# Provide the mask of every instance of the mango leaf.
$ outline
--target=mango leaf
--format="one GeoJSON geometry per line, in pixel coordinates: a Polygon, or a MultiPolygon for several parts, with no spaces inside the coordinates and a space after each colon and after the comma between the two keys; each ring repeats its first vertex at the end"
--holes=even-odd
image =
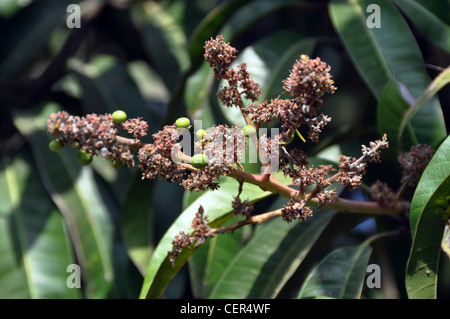
{"type": "Polygon", "coordinates": [[[162,79],[169,91],[174,92],[180,84],[182,79],[183,73],[188,70],[190,63],[187,48],[187,41],[184,32],[174,19],[164,9],[161,5],[155,2],[148,1],[141,3],[142,2],[134,3],[131,9],[132,20],[142,35],[142,42],[148,57],[152,62],[152,66],[162,79]]]}
{"type": "Polygon", "coordinates": [[[30,68],[30,64],[35,56],[40,53],[42,49],[49,39],[53,31],[59,26],[65,26],[66,10],[67,6],[72,3],[77,3],[81,1],[57,0],[52,0],[44,2],[36,1],[25,8],[18,14],[9,20],[4,22],[0,31],[1,38],[7,41],[8,45],[0,49],[0,82],[9,81],[24,72],[29,72],[30,68]]]}
{"type": "Polygon", "coordinates": [[[436,93],[450,81],[450,69],[446,68],[440,75],[436,77],[417,99],[409,95],[409,91],[403,83],[395,79],[388,82],[379,101],[377,113],[378,128],[381,133],[387,133],[392,148],[401,151],[419,143],[426,144],[436,147],[446,135],[445,124],[443,120],[442,112],[435,112],[432,105],[427,102],[436,100],[436,93]]]}
{"type": "Polygon", "coordinates": [[[406,287],[409,298],[436,298],[436,286],[441,244],[443,239],[445,224],[449,216],[449,209],[450,197],[449,193],[450,185],[450,137],[447,137],[436,152],[423,174],[417,187],[411,204],[410,217],[411,230],[413,241],[407,267],[406,280],[406,287]]]}
{"type": "MultiPolygon", "coordinates": [[[[241,250],[244,243],[245,232],[243,228],[239,228],[232,233],[225,233],[210,239],[203,245],[198,248],[188,261],[192,288],[195,298],[207,298],[215,284],[228,265],[233,259],[237,253],[241,250]]],[[[243,217],[233,216],[225,225],[241,221],[243,217]]]]}
{"type": "MultiPolygon", "coordinates": [[[[401,139],[404,131],[406,127],[413,119],[422,109],[426,104],[430,100],[446,85],[450,82],[450,67],[448,67],[437,76],[427,88],[425,91],[417,100],[403,115],[399,131],[397,134],[398,143],[401,143],[401,139]]],[[[435,125],[440,130],[435,133],[441,138],[445,137],[446,133],[445,129],[445,125],[435,125]]],[[[423,133],[418,136],[422,137],[423,133]]],[[[395,121],[397,119],[390,119],[395,121]]],[[[424,115],[423,111],[421,116],[424,115]]],[[[441,141],[437,140],[439,142],[441,141]]]]}
{"type": "Polygon", "coordinates": [[[367,241],[360,245],[354,246],[339,247],[326,256],[308,276],[304,283],[297,297],[304,298],[318,297],[322,296],[341,299],[356,299],[360,298],[364,280],[366,273],[367,264],[373,250],[367,241]]]}
{"type": "Polygon", "coordinates": [[[292,0],[281,0],[277,1],[265,0],[255,0],[242,7],[228,19],[226,24],[221,28],[219,34],[223,35],[227,41],[232,41],[238,36],[258,21],[266,16],[279,10],[291,6],[297,6],[305,8],[312,5],[306,1],[292,0]]]}
{"type": "Polygon", "coordinates": [[[75,151],[67,147],[56,154],[48,150],[48,143],[53,139],[45,130],[45,122],[48,114],[59,110],[58,106],[52,102],[29,111],[14,111],[14,125],[29,142],[44,185],[66,221],[85,283],[85,292],[88,298],[105,298],[109,294],[114,282],[114,268],[112,255],[114,234],[114,229],[107,203],[103,202],[100,191],[93,180],[93,173],[91,168],[87,167],[80,169],[80,165],[75,161],[75,151]]]}
{"type": "Polygon", "coordinates": [[[314,216],[305,222],[295,221],[289,224],[278,218],[264,224],[260,226],[250,241],[236,256],[215,286],[209,297],[214,299],[275,298],[282,288],[304,259],[324,229],[336,214],[336,211],[314,210],[314,216]]]}
{"type": "MultiPolygon", "coordinates": [[[[450,52],[450,26],[419,2],[410,0],[394,0],[394,2],[419,29],[431,42],[449,52],[450,52]]],[[[441,7],[440,10],[449,12],[450,8],[447,3],[443,2],[440,4],[448,7],[441,7]]]]}
{"type": "MultiPolygon", "coordinates": [[[[332,1],[329,6],[330,16],[334,25],[357,69],[378,101],[378,127],[381,134],[387,133],[393,149],[399,149],[403,145],[399,145],[395,127],[398,123],[394,123],[396,119],[401,118],[403,112],[417,101],[417,97],[421,95],[429,85],[430,80],[424,66],[424,62],[415,39],[403,17],[389,1],[378,2],[379,12],[366,13],[366,9],[372,2],[367,0],[351,1],[332,1]],[[367,22],[373,18],[380,20],[380,28],[370,28],[367,22]]],[[[415,140],[431,145],[435,145],[442,140],[445,127],[442,111],[437,98],[433,98],[425,107],[421,108],[417,115],[411,120],[411,125],[415,130],[408,135],[410,139],[407,144],[414,144],[415,140]]]]}
{"type": "Polygon", "coordinates": [[[140,173],[136,173],[127,193],[121,211],[122,215],[121,232],[125,246],[131,259],[142,275],[144,277],[153,249],[153,213],[151,205],[151,200],[154,187],[154,182],[147,179],[142,180],[140,173]]]}
{"type": "Polygon", "coordinates": [[[196,67],[203,60],[203,50],[204,42],[215,36],[220,28],[227,22],[227,19],[241,7],[249,2],[248,0],[244,1],[240,0],[234,0],[220,3],[204,17],[196,27],[192,33],[189,40],[189,55],[193,65],[196,67]]]}
{"type": "MultiPolygon", "coordinates": [[[[172,239],[182,231],[189,233],[191,222],[199,208],[200,204],[204,209],[205,214],[208,218],[208,224],[213,227],[218,227],[230,218],[232,210],[231,203],[238,190],[238,182],[231,178],[223,178],[220,183],[221,187],[219,190],[206,192],[185,209],[167,231],[156,247],[150,261],[141,291],[140,298],[159,298],[170,281],[188,259],[194,252],[196,248],[188,246],[176,259],[174,267],[170,262],[168,256],[168,252],[172,250],[172,239]]],[[[259,199],[269,196],[272,193],[262,191],[258,186],[245,183],[242,191],[241,198],[254,202],[259,199]]]]}
{"type": "Polygon", "coordinates": [[[81,298],[81,289],[72,289],[67,286],[67,279],[71,273],[66,271],[68,266],[76,263],[70,240],[67,234],[67,227],[61,215],[44,189],[36,168],[29,153],[23,151],[11,158],[3,157],[0,172],[1,197],[0,218],[0,253],[1,257],[0,266],[0,298],[34,298],[38,299],[47,298],[81,298]]]}
{"type": "Polygon", "coordinates": [[[403,75],[401,80],[413,95],[421,95],[429,82],[420,50],[406,22],[396,8],[388,1],[380,1],[376,3],[379,7],[380,28],[370,28],[367,24],[367,20],[371,19],[370,14],[365,11],[373,1],[367,0],[360,0],[354,1],[350,0],[340,1],[335,0],[329,3],[329,11],[332,22],[336,30],[361,76],[377,99],[381,97],[384,88],[388,81],[394,76],[399,80],[399,74],[403,75]]]}
{"type": "Polygon", "coordinates": [[[108,55],[99,55],[94,57],[90,62],[84,63],[77,59],[72,59],[68,61],[69,70],[75,75],[82,90],[83,113],[89,113],[93,112],[102,113],[111,113],[119,109],[124,110],[130,118],[135,117],[142,117],[149,122],[150,129],[158,125],[159,116],[155,110],[153,110],[141,94],[139,88],[131,76],[126,64],[115,57],[108,55]]]}

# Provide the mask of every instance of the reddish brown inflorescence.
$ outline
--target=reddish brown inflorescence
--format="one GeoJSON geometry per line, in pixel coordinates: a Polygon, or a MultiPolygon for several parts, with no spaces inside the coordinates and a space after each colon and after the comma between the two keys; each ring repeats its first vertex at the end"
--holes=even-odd
{"type": "MultiPolygon", "coordinates": [[[[357,158],[341,155],[337,172],[332,165],[309,166],[307,154],[298,148],[289,148],[289,144],[297,134],[306,143],[298,129],[302,126],[306,127],[309,140],[318,142],[321,131],[332,119],[321,112],[324,94],[332,94],[336,91],[328,65],[318,58],[312,59],[302,54],[293,66],[288,78],[283,81],[284,99],[280,97],[257,103],[261,93],[259,85],[252,79],[246,62],[231,68],[232,61],[236,58],[237,50],[219,36],[206,42],[204,57],[214,71],[215,78],[228,83],[218,91],[218,97],[225,106],[240,108],[247,126],[253,130],[252,136],[246,136],[240,126],[215,125],[201,132],[201,138],[194,143],[195,155],[207,159],[198,166],[191,162],[191,155],[184,154],[178,142],[178,130],[191,128],[190,121],[183,128],[168,124],[152,135],[153,143],[144,143],[140,140],[147,135],[148,124],[140,118],[131,118],[122,123],[114,123],[111,114],[89,114],[84,117],[73,116],[63,111],[51,114],[47,121],[48,130],[62,146],[71,143],[91,155],[101,155],[119,165],[135,166],[134,152],[138,153],[138,164],[144,178],[152,179],[156,178],[173,183],[178,182],[188,191],[218,190],[220,177],[230,175],[239,180],[239,192],[231,204],[234,214],[242,216],[250,223],[254,207],[249,201],[240,199],[244,178],[238,179],[237,166],[241,175],[250,176],[253,183],[257,180],[272,181],[268,173],[258,176],[245,172],[241,162],[245,157],[247,142],[255,139],[258,143],[258,155],[263,168],[267,168],[265,159],[276,160],[284,174],[292,179],[291,184],[295,186],[292,190],[297,195],[288,195],[291,199],[279,212],[285,221],[306,220],[312,215],[312,210],[307,205],[312,199],[321,207],[329,204],[336,199],[336,191],[329,186],[336,182],[342,183],[351,189],[357,188],[360,184],[368,162],[379,162],[380,151],[389,146],[386,137],[362,147],[362,156],[357,158]],[[262,129],[276,119],[280,124],[280,133],[268,135],[262,129]],[[246,108],[242,98],[248,99],[250,104],[246,108]],[[121,130],[130,137],[119,136],[121,130]]],[[[200,206],[191,224],[192,232],[188,234],[182,231],[174,238],[169,256],[172,264],[185,247],[200,245],[215,234],[206,223],[203,207],[200,206]]],[[[403,182],[410,184],[416,183],[424,168],[433,154],[432,150],[424,146],[417,146],[408,153],[399,157],[404,173],[403,182]]],[[[373,198],[382,205],[388,205],[394,200],[393,194],[385,185],[376,183],[372,189],[373,198]]]]}
{"type": "Polygon", "coordinates": [[[418,183],[423,172],[427,166],[434,154],[434,150],[430,146],[421,144],[411,147],[410,151],[402,154],[398,156],[398,162],[400,163],[402,170],[402,175],[401,182],[405,183],[409,186],[416,186],[418,183]]]}

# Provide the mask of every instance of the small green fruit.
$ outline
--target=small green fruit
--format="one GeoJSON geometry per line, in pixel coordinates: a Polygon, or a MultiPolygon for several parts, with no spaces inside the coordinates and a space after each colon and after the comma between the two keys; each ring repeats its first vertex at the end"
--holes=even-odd
{"type": "Polygon", "coordinates": [[[245,126],[244,126],[243,130],[245,135],[247,136],[251,136],[256,135],[257,132],[256,131],[255,127],[251,125],[247,125],[245,126]]]}
{"type": "Polygon", "coordinates": [[[71,147],[76,150],[80,148],[80,146],[79,142],[75,141],[74,140],[71,144],[71,147]]]}
{"type": "Polygon", "coordinates": [[[113,122],[116,124],[121,124],[127,120],[127,115],[124,111],[120,110],[116,110],[112,115],[113,122]]]}
{"type": "Polygon", "coordinates": [[[76,153],[76,159],[80,165],[84,165],[82,166],[88,165],[92,162],[93,158],[90,154],[84,151],[80,150],[76,153]]]}
{"type": "Polygon", "coordinates": [[[206,135],[206,131],[203,129],[201,129],[197,131],[196,134],[196,135],[199,140],[203,140],[204,136],[206,135]]]}
{"type": "Polygon", "coordinates": [[[123,166],[122,162],[118,160],[114,160],[113,162],[113,166],[115,169],[119,169],[123,166]]]}
{"type": "Polygon", "coordinates": [[[181,117],[176,120],[175,124],[177,128],[188,128],[191,124],[190,120],[186,117],[181,117]]]}
{"type": "Polygon", "coordinates": [[[61,142],[57,140],[54,140],[49,143],[49,149],[54,152],[57,152],[61,150],[63,146],[61,142]]]}
{"type": "Polygon", "coordinates": [[[202,169],[206,167],[208,163],[208,158],[203,154],[195,154],[191,159],[191,163],[195,168],[202,169]]]}

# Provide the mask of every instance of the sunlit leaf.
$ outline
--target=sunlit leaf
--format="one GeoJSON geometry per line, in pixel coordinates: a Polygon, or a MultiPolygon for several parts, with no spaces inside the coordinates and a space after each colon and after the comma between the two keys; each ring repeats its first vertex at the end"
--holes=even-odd
{"type": "Polygon", "coordinates": [[[411,204],[410,217],[411,230],[413,241],[407,267],[406,282],[406,287],[409,298],[436,298],[436,286],[441,246],[444,234],[445,224],[449,216],[449,211],[450,195],[448,190],[450,189],[450,138],[447,137],[435,154],[425,170],[417,187],[411,204]]]}
{"type": "Polygon", "coordinates": [[[30,161],[31,157],[28,152],[22,152],[13,158],[3,158],[0,170],[1,199],[0,216],[0,253],[1,257],[0,268],[0,296],[7,299],[16,298],[65,298],[81,298],[81,290],[68,288],[67,280],[71,272],[67,272],[67,266],[76,263],[70,240],[67,231],[67,227],[61,215],[44,189],[35,165],[30,161]]]}

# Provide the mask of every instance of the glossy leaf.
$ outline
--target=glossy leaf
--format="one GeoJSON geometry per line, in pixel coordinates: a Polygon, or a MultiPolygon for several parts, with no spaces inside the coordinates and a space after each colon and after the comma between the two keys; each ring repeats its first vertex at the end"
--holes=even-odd
{"type": "Polygon", "coordinates": [[[401,82],[395,79],[387,83],[379,102],[377,113],[378,128],[380,132],[387,133],[391,148],[401,151],[410,148],[410,146],[418,144],[426,144],[436,147],[446,135],[445,124],[443,121],[442,110],[435,111],[433,107],[437,92],[450,81],[450,72],[447,68],[437,77],[430,84],[417,99],[411,96],[406,86],[401,82]],[[431,100],[431,104],[427,102],[431,100]]]}
{"type": "Polygon", "coordinates": [[[107,209],[108,205],[102,201],[102,196],[93,180],[92,170],[88,167],[80,168],[74,157],[74,150],[65,148],[56,154],[48,150],[48,144],[52,139],[45,130],[45,122],[48,114],[59,109],[55,104],[48,104],[41,108],[26,112],[15,112],[14,117],[14,122],[16,126],[32,145],[33,155],[38,165],[45,188],[51,195],[53,200],[63,215],[68,227],[85,283],[85,291],[87,296],[91,298],[103,298],[108,295],[113,284],[114,276],[112,254],[113,247],[114,231],[110,213],[107,209]]]}
{"type": "Polygon", "coordinates": [[[366,273],[367,264],[373,249],[365,242],[358,246],[347,246],[338,248],[325,257],[309,275],[303,284],[297,298],[309,298],[322,296],[341,299],[355,299],[360,298],[364,280],[366,273]]]}
{"type": "Polygon", "coordinates": [[[204,17],[196,27],[189,39],[189,54],[194,66],[202,62],[203,56],[203,50],[204,42],[215,36],[216,34],[220,34],[219,30],[227,21],[233,13],[241,7],[249,2],[248,0],[244,1],[240,0],[234,0],[220,3],[204,17]]]}
{"type": "Polygon", "coordinates": [[[329,13],[334,26],[361,76],[370,88],[375,97],[380,98],[385,86],[391,78],[395,77],[404,83],[414,97],[420,95],[429,83],[422,56],[414,37],[404,19],[395,7],[388,1],[382,1],[376,2],[380,9],[380,28],[368,28],[367,21],[371,13],[365,10],[374,2],[369,0],[361,0],[355,1],[347,0],[345,1],[332,1],[329,6],[329,13]]]}
{"type": "MultiPolygon", "coordinates": [[[[177,234],[181,231],[188,233],[193,219],[201,204],[204,209],[205,214],[208,218],[208,224],[214,227],[218,227],[231,217],[231,199],[237,194],[238,188],[238,182],[230,178],[221,179],[221,189],[214,191],[209,191],[194,201],[185,209],[167,231],[156,247],[149,264],[142,288],[140,298],[159,298],[170,281],[196,249],[192,247],[187,247],[176,259],[174,267],[169,260],[167,253],[172,250],[172,241],[177,234]]],[[[241,196],[242,199],[248,199],[252,202],[270,195],[270,193],[262,191],[259,187],[249,184],[245,184],[241,196]]]]}
{"type": "Polygon", "coordinates": [[[49,39],[53,31],[59,26],[64,26],[67,5],[80,1],[58,0],[50,0],[45,3],[36,1],[24,9],[16,16],[2,25],[1,32],[1,38],[9,44],[0,49],[0,82],[11,81],[11,78],[17,78],[19,74],[30,71],[29,66],[32,60],[41,50],[49,39]]]}
{"type": "Polygon", "coordinates": [[[0,216],[0,253],[1,257],[0,268],[0,297],[7,299],[33,298],[37,299],[48,298],[81,298],[81,289],[72,289],[67,286],[67,280],[71,272],[67,272],[67,266],[76,263],[70,240],[67,234],[67,227],[61,215],[44,189],[36,168],[31,160],[31,154],[23,151],[11,159],[3,157],[0,170],[1,199],[0,216]]]}
{"type": "MultiPolygon", "coordinates": [[[[397,133],[397,137],[398,143],[401,143],[401,140],[406,127],[431,99],[445,86],[450,82],[450,66],[437,76],[427,88],[424,92],[408,110],[403,114],[399,132],[397,133]]],[[[433,147],[436,142],[440,142],[442,138],[446,136],[445,126],[440,123],[437,125],[432,125],[437,127],[436,131],[437,139],[435,137],[433,147]]],[[[422,131],[419,137],[420,139],[424,134],[422,131]]],[[[417,126],[417,120],[414,127],[421,128],[417,126]]],[[[424,116],[424,112],[422,112],[421,116],[424,116]]]]}
{"type": "MultiPolygon", "coordinates": [[[[394,2],[419,29],[431,42],[449,52],[450,52],[450,26],[443,21],[420,2],[411,0],[394,0],[394,2]]],[[[449,12],[450,8],[449,3],[442,2],[440,10],[449,12]]]]}
{"type": "Polygon", "coordinates": [[[357,69],[379,102],[378,107],[378,127],[381,134],[387,133],[392,148],[400,150],[417,141],[431,145],[435,145],[442,140],[445,129],[445,125],[438,99],[434,98],[422,108],[412,120],[410,125],[414,128],[404,146],[398,142],[398,128],[404,111],[414,104],[419,96],[423,94],[430,82],[429,78],[424,67],[424,63],[421,53],[413,35],[404,19],[395,7],[388,1],[383,1],[378,3],[380,11],[380,28],[370,28],[367,24],[371,14],[365,11],[372,2],[367,0],[351,1],[334,1],[330,3],[329,11],[333,23],[357,69]]]}
{"type": "Polygon", "coordinates": [[[435,154],[425,170],[417,187],[411,204],[410,217],[411,230],[413,241],[407,267],[406,282],[406,287],[409,298],[436,298],[436,285],[441,245],[444,233],[445,223],[449,216],[449,205],[450,197],[449,193],[450,185],[450,138],[447,137],[435,154]]]}
{"type": "Polygon", "coordinates": [[[183,73],[188,70],[190,63],[187,48],[187,42],[186,37],[182,29],[176,22],[164,9],[161,5],[155,2],[146,2],[134,3],[131,11],[133,22],[141,33],[143,45],[148,56],[153,62],[153,67],[161,77],[169,91],[174,92],[181,82],[183,73]]]}
{"type": "Polygon", "coordinates": [[[156,110],[151,109],[149,105],[141,94],[139,88],[132,78],[128,69],[124,62],[110,55],[97,55],[90,62],[84,63],[76,58],[69,61],[69,68],[75,76],[82,90],[83,113],[92,113],[94,109],[98,113],[112,113],[119,109],[125,111],[129,118],[138,117],[142,117],[149,122],[150,130],[159,124],[159,116],[156,110]]]}
{"type": "Polygon", "coordinates": [[[227,22],[221,29],[219,33],[228,41],[233,41],[235,37],[239,35],[262,18],[278,10],[291,6],[307,7],[312,5],[305,1],[293,0],[281,0],[277,1],[267,0],[255,0],[257,1],[252,1],[238,10],[227,22]]]}
{"type": "MultiPolygon", "coordinates": [[[[192,289],[196,298],[208,298],[209,295],[215,284],[230,263],[242,248],[244,241],[245,229],[241,228],[229,233],[222,234],[209,240],[203,245],[197,248],[196,252],[188,259],[192,289]]],[[[230,224],[241,221],[243,217],[233,216],[226,224],[230,224]]]]}
{"type": "Polygon", "coordinates": [[[299,266],[310,250],[323,230],[334,217],[337,212],[323,210],[319,211],[315,210],[315,216],[304,222],[295,221],[288,224],[280,218],[270,221],[260,227],[250,241],[236,256],[215,286],[209,298],[215,299],[270,298],[275,298],[281,289],[299,266]]]}
{"type": "Polygon", "coordinates": [[[121,211],[122,220],[121,227],[121,232],[125,246],[131,259],[142,275],[144,277],[153,249],[153,231],[154,227],[153,216],[153,211],[151,201],[154,185],[153,181],[146,180],[142,180],[140,173],[137,173],[134,178],[127,192],[121,211]]]}

